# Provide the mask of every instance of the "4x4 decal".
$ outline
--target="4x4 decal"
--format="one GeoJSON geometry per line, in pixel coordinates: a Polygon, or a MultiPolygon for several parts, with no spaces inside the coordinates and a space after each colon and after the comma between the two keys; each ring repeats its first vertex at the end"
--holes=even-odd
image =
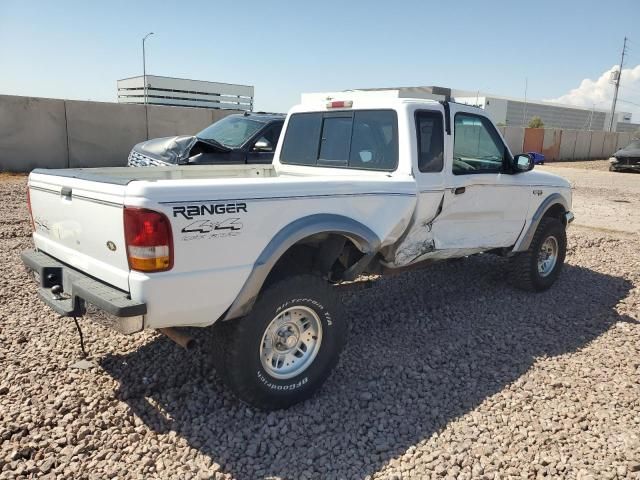
{"type": "Polygon", "coordinates": [[[201,220],[196,221],[182,228],[182,233],[210,233],[213,231],[222,230],[237,231],[242,229],[243,225],[239,220],[239,218],[229,218],[221,221],[201,220]]]}

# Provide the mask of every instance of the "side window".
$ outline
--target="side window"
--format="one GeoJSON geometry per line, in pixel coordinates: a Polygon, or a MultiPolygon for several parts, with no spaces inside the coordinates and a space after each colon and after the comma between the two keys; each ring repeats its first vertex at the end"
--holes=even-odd
{"type": "Polygon", "coordinates": [[[346,167],[349,154],[352,127],[353,123],[352,116],[332,116],[324,118],[320,146],[320,151],[318,159],[318,165],[341,167],[346,167]]]}
{"type": "Polygon", "coordinates": [[[397,125],[397,117],[395,111],[387,110],[378,111],[354,111],[353,129],[349,159],[349,167],[356,168],[390,171],[396,168],[398,156],[397,125]]]}
{"type": "Polygon", "coordinates": [[[281,152],[281,161],[288,164],[307,165],[316,165],[318,153],[318,142],[322,125],[322,113],[301,113],[294,114],[290,117],[281,152]]]}
{"type": "Polygon", "coordinates": [[[455,114],[454,128],[453,173],[457,175],[479,173],[496,173],[501,172],[506,149],[495,129],[488,119],[484,117],[463,113],[455,114]]]}
{"type": "Polygon", "coordinates": [[[444,150],[444,141],[443,118],[442,114],[438,112],[421,111],[416,114],[416,126],[418,146],[418,166],[420,172],[439,172],[443,170],[444,150]]]}
{"type": "Polygon", "coordinates": [[[398,145],[397,116],[394,110],[362,110],[353,112],[347,111],[319,113],[307,113],[293,114],[290,118],[283,142],[280,159],[283,164],[312,165],[331,167],[392,171],[396,168],[398,160],[398,145]]]}

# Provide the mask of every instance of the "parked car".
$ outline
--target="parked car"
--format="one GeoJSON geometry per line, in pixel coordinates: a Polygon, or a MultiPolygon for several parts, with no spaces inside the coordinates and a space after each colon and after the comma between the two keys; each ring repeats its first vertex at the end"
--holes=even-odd
{"type": "Polygon", "coordinates": [[[529,154],[512,155],[496,127],[481,109],[456,103],[414,99],[392,99],[381,94],[345,94],[345,99],[301,104],[290,111],[272,165],[238,165],[183,167],[35,170],[29,175],[28,186],[35,250],[23,252],[23,262],[36,273],[41,298],[60,315],[108,318],[111,325],[126,334],[156,328],[184,345],[174,327],[220,325],[215,328],[217,371],[240,399],[257,407],[267,409],[287,407],[314,394],[336,365],[347,336],[346,318],[334,285],[366,274],[386,274],[447,259],[487,252],[511,258],[512,285],[531,291],[548,290],[560,275],[566,253],[566,228],[572,220],[570,183],[556,175],[532,170],[535,164],[529,154]]]}
{"type": "Polygon", "coordinates": [[[611,171],[633,171],[640,172],[640,139],[635,139],[630,144],[614,153],[613,157],[609,159],[610,164],[609,169],[611,171]]]}
{"type": "Polygon", "coordinates": [[[147,166],[222,164],[244,164],[249,163],[270,164],[285,118],[285,114],[247,113],[244,114],[233,114],[223,118],[193,136],[180,136],[151,139],[135,145],[129,154],[128,165],[136,167],[147,166]]]}
{"type": "Polygon", "coordinates": [[[530,155],[531,155],[536,165],[544,165],[545,163],[545,157],[542,153],[536,152],[526,152],[530,155]]]}

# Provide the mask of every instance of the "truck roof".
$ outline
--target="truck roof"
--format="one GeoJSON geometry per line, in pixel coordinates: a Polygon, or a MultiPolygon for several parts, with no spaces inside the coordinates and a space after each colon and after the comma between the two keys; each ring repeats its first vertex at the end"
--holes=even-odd
{"type": "MultiPolygon", "coordinates": [[[[418,104],[433,108],[441,104],[438,100],[419,98],[402,98],[392,95],[387,92],[378,92],[346,91],[344,92],[332,92],[313,94],[303,94],[301,103],[292,108],[290,112],[323,111],[332,109],[328,106],[329,102],[337,102],[341,101],[352,102],[349,106],[345,106],[344,109],[393,108],[414,104],[418,104]]],[[[340,109],[338,106],[333,109],[340,109]]]]}

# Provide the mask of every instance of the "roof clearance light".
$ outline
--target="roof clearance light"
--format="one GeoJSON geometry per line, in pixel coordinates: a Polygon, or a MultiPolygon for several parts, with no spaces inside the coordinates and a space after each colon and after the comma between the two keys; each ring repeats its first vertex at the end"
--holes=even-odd
{"type": "Polygon", "coordinates": [[[331,101],[327,102],[327,108],[351,108],[353,104],[353,101],[349,100],[346,100],[342,101],[331,101]]]}

